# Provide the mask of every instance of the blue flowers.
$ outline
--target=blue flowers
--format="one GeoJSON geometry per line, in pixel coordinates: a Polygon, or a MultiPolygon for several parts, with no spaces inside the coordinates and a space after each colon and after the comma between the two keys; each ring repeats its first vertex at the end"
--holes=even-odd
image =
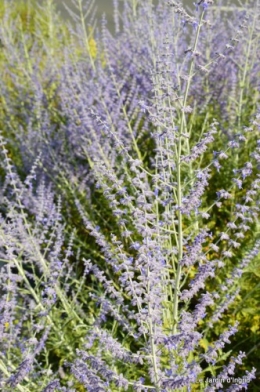
{"type": "Polygon", "coordinates": [[[104,16],[100,25],[93,27],[92,1],[78,2],[77,14],[70,10],[76,23],[74,27],[59,23],[50,1],[47,9],[26,10],[27,23],[23,17],[13,20],[13,11],[7,1],[0,13],[0,40],[5,44],[0,49],[1,90],[0,107],[0,193],[0,389],[7,392],[15,389],[21,392],[132,391],[149,392],[192,391],[199,388],[209,392],[225,388],[230,392],[246,388],[257,375],[245,353],[248,345],[236,340],[236,333],[246,334],[237,322],[237,310],[255,294],[253,286],[245,295],[242,283],[245,275],[250,276],[250,263],[257,263],[260,247],[257,228],[260,210],[260,143],[258,139],[259,125],[259,28],[259,8],[253,4],[242,13],[234,11],[226,24],[220,7],[212,7],[212,0],[197,0],[194,14],[176,1],[161,2],[155,7],[150,2],[126,1],[122,10],[114,0],[116,33],[109,31],[104,16]],[[247,380],[239,384],[235,379],[244,367],[247,380]],[[209,384],[206,375],[209,368],[218,380],[209,384]],[[29,23],[34,16],[37,23],[29,23]]]}

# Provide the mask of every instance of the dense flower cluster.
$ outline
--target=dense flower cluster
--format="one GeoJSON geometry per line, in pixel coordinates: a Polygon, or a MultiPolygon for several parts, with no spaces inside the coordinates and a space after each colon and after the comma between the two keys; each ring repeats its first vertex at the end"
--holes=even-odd
{"type": "Polygon", "coordinates": [[[220,390],[236,391],[246,387],[257,376],[255,368],[246,371],[245,384],[228,383],[247,355],[243,352],[231,356],[227,348],[239,328],[234,316],[227,324],[227,312],[239,296],[241,275],[260,254],[260,242],[258,228],[260,198],[259,82],[260,68],[259,31],[260,1],[252,1],[244,8],[224,17],[225,9],[209,0],[196,1],[193,13],[176,1],[162,1],[155,7],[151,2],[125,1],[121,11],[118,1],[114,0],[115,34],[108,31],[105,18],[94,32],[86,23],[93,24],[93,1],[73,1],[79,13],[70,12],[77,26],[67,25],[67,42],[59,48],[59,62],[55,62],[56,50],[53,38],[64,39],[53,16],[52,0],[46,3],[47,31],[39,31],[40,17],[32,35],[24,33],[22,21],[12,24],[10,9],[6,7],[0,32],[3,51],[0,55],[0,67],[4,67],[5,77],[0,82],[2,91],[0,119],[1,124],[0,209],[0,387],[7,392],[13,390],[22,392],[195,391],[199,384],[208,392],[220,390]],[[210,373],[217,381],[209,386],[206,381],[210,373]]]}

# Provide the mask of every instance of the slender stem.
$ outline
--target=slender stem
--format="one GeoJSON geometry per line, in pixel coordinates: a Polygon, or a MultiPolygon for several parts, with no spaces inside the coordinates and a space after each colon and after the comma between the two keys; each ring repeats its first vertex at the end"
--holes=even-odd
{"type": "MultiPolygon", "coordinates": [[[[155,376],[155,384],[156,392],[160,392],[159,385],[159,379],[158,372],[157,361],[156,350],[157,352],[156,344],[154,338],[154,333],[152,321],[152,316],[151,311],[152,313],[151,307],[150,300],[148,300],[148,310],[149,320],[148,324],[149,328],[149,332],[151,341],[151,348],[152,360],[155,376]]],[[[147,291],[148,297],[150,293],[150,284],[149,279],[150,271],[148,266],[148,272],[147,281],[148,279],[147,291]]]]}
{"type": "Polygon", "coordinates": [[[91,65],[94,71],[96,69],[95,64],[91,54],[89,42],[89,38],[86,27],[85,22],[85,20],[82,5],[82,0],[79,0],[78,2],[78,6],[80,14],[80,18],[83,31],[84,38],[86,47],[89,57],[91,65]]]}
{"type": "MultiPolygon", "coordinates": [[[[181,267],[181,262],[183,255],[183,233],[182,214],[181,210],[182,204],[182,194],[181,171],[181,161],[182,139],[182,134],[184,133],[186,121],[185,113],[185,109],[187,102],[190,87],[192,78],[192,74],[194,66],[194,58],[192,58],[190,63],[189,72],[188,78],[185,91],[183,103],[183,107],[181,119],[181,123],[179,133],[178,144],[177,167],[177,193],[178,215],[178,263],[175,281],[174,293],[173,316],[173,333],[176,334],[177,332],[178,315],[179,299],[180,284],[182,268],[181,267]]],[[[202,11],[194,43],[192,52],[194,53],[197,48],[200,31],[204,14],[204,11],[202,11]]]]}
{"type": "Polygon", "coordinates": [[[246,53],[246,58],[244,66],[241,84],[240,86],[241,86],[239,99],[238,114],[238,126],[239,130],[241,129],[241,125],[242,109],[244,95],[246,83],[247,74],[248,70],[248,64],[251,51],[252,44],[253,40],[253,35],[255,31],[255,25],[257,14],[257,12],[255,12],[249,42],[246,53]]]}

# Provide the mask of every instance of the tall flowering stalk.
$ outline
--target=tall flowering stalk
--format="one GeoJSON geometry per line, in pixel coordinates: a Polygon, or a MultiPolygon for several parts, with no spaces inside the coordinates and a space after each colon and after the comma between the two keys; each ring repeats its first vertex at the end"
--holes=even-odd
{"type": "MultiPolygon", "coordinates": [[[[203,251],[203,243],[211,241],[212,235],[207,227],[200,228],[202,218],[206,218],[212,206],[205,211],[202,198],[213,168],[219,171],[221,166],[217,158],[203,168],[200,161],[217,132],[218,123],[213,121],[210,129],[197,140],[189,132],[190,113],[194,110],[188,105],[191,82],[201,66],[197,60],[197,52],[201,29],[206,26],[205,13],[209,2],[200,2],[201,10],[199,21],[188,15],[181,6],[172,2],[172,6],[175,12],[185,18],[185,22],[191,25],[195,31],[194,43],[185,51],[186,59],[180,72],[176,71],[169,35],[165,36],[166,42],[162,49],[166,61],[161,57],[157,58],[156,69],[152,69],[154,96],[150,103],[140,102],[140,109],[148,115],[153,126],[154,154],[150,156],[150,165],[146,166],[135,141],[133,149],[122,141],[121,136],[114,128],[109,115],[102,119],[95,113],[94,117],[105,131],[106,136],[117,155],[115,163],[93,157],[93,172],[98,188],[102,190],[121,229],[109,239],[93,226],[80,201],[76,200],[79,212],[87,228],[94,237],[104,253],[107,265],[119,279],[114,288],[99,271],[91,267],[97,279],[106,286],[105,296],[97,298],[101,312],[98,322],[98,329],[107,321],[107,315],[114,317],[117,325],[124,329],[135,339],[143,340],[141,345],[146,354],[135,353],[134,358],[141,364],[147,361],[150,384],[143,385],[143,389],[176,390],[194,387],[202,370],[200,363],[202,358],[212,366],[212,357],[208,354],[214,350],[209,348],[206,355],[201,356],[199,345],[203,335],[197,328],[207,313],[207,307],[217,305],[211,317],[215,323],[236,296],[238,292],[228,294],[225,302],[217,292],[202,294],[194,310],[190,310],[190,302],[206,285],[206,279],[214,276],[216,269],[224,266],[223,257],[230,257],[231,252],[224,251],[222,258],[213,260],[203,251]],[[189,276],[193,268],[198,268],[196,275],[189,283],[188,289],[183,289],[189,281],[189,276]],[[121,310],[120,315],[113,304],[113,297],[121,310]],[[191,351],[197,360],[192,362],[189,358],[191,351]],[[128,298],[121,297],[125,291],[128,298]],[[128,320],[134,320],[132,327],[128,320]],[[176,90],[175,82],[180,82],[176,90]],[[127,298],[131,306],[125,304],[127,298]],[[136,335],[135,322],[138,329],[136,335]]],[[[236,332],[230,325],[230,330],[225,333],[217,343],[213,355],[217,355],[217,347],[223,348],[228,341],[228,337],[236,332]]],[[[90,388],[91,361],[88,353],[87,377],[80,378],[85,387],[90,388]]],[[[221,154],[225,158],[230,150],[240,145],[233,140],[221,154]]],[[[134,385],[141,388],[139,384],[122,378],[122,386],[134,385]]],[[[112,371],[109,376],[112,384],[119,377],[112,371]]],[[[83,366],[79,364],[72,368],[74,376],[79,377],[77,366],[83,366]]],[[[219,240],[224,241],[231,237],[223,232],[219,240]]],[[[228,373],[221,373],[223,380],[227,380],[228,373]]],[[[111,68],[113,82],[117,88],[114,74],[111,68]]],[[[223,190],[218,196],[230,195],[223,190]]],[[[234,283],[230,278],[226,289],[234,283]]],[[[102,351],[98,350],[96,355],[102,357],[102,351]]],[[[93,340],[86,348],[93,348],[93,340]]],[[[134,136],[129,128],[130,140],[134,136]]],[[[97,381],[105,387],[100,377],[97,381]]],[[[215,250],[218,246],[211,242],[215,250]]],[[[98,367],[101,376],[103,370],[98,367]]]]}
{"type": "MultiPolygon", "coordinates": [[[[192,58],[190,62],[186,85],[184,93],[183,103],[181,101],[182,109],[181,122],[179,128],[178,142],[177,153],[177,161],[176,165],[177,171],[177,189],[178,211],[178,264],[176,274],[174,292],[174,301],[173,318],[175,323],[173,332],[176,334],[177,330],[179,292],[180,288],[181,268],[181,263],[183,256],[183,233],[182,210],[182,190],[181,167],[182,143],[183,136],[187,131],[186,121],[186,117],[185,112],[187,111],[186,107],[189,93],[189,88],[192,81],[192,75],[194,67],[194,58],[192,58]]],[[[198,26],[196,28],[196,34],[192,50],[192,54],[196,53],[199,39],[200,32],[202,25],[204,13],[204,9],[202,10],[198,26]]],[[[174,124],[171,125],[174,127],[174,124]]]]}

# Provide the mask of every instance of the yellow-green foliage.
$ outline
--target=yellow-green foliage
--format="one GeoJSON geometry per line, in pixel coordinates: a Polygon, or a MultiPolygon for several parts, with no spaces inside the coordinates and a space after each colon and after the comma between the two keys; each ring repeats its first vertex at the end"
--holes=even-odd
{"type": "Polygon", "coordinates": [[[68,38],[68,30],[65,24],[62,23],[58,15],[55,11],[55,6],[52,0],[45,0],[44,4],[46,12],[42,12],[38,9],[36,0],[27,0],[19,1],[13,0],[0,3],[0,18],[1,24],[11,43],[18,44],[22,42],[24,35],[30,38],[30,44],[37,42],[39,44],[44,42],[48,44],[48,48],[57,49],[66,42],[66,38],[68,38]]]}
{"type": "Polygon", "coordinates": [[[0,46],[0,69],[8,64],[9,59],[7,46],[11,45],[14,50],[23,49],[26,64],[21,64],[21,67],[16,67],[15,72],[19,73],[22,68],[24,72],[32,73],[33,67],[36,63],[39,68],[43,69],[47,62],[53,61],[56,69],[63,63],[63,47],[72,43],[71,48],[74,48],[75,52],[71,54],[75,60],[79,59],[87,50],[88,54],[91,58],[95,59],[97,55],[97,45],[93,35],[93,29],[89,28],[86,32],[87,42],[82,42],[72,37],[66,25],[59,16],[56,11],[54,0],[47,0],[43,1],[44,13],[37,7],[37,0],[25,0],[21,1],[13,0],[0,3],[0,21],[5,36],[0,46]],[[33,45],[37,48],[39,56],[31,55],[33,45]],[[5,38],[9,44],[5,45],[5,38]]]}
{"type": "MultiPolygon", "coordinates": [[[[30,77],[36,64],[41,71],[52,56],[57,68],[62,60],[60,50],[65,43],[69,36],[68,30],[65,25],[61,22],[55,12],[55,8],[51,0],[46,0],[46,13],[41,13],[37,8],[37,4],[36,0],[15,1],[13,0],[0,3],[0,21],[3,31],[4,36],[0,53],[0,69],[4,79],[5,85],[9,87],[11,91],[14,86],[11,78],[5,70],[10,69],[14,72],[18,80],[20,79],[26,87],[26,83],[30,82],[30,77]],[[16,55],[16,62],[14,63],[10,53],[11,48],[16,55]],[[31,52],[35,44],[38,56],[31,52]],[[48,48],[48,53],[45,48],[48,48]]],[[[54,86],[49,86],[51,90],[54,86]]]]}
{"type": "MultiPolygon", "coordinates": [[[[58,113],[59,97],[57,93],[60,77],[59,70],[64,63],[64,47],[70,45],[70,56],[75,63],[83,57],[86,62],[90,57],[94,60],[97,55],[97,46],[93,34],[93,29],[86,30],[86,40],[80,42],[71,35],[67,26],[57,13],[55,7],[55,1],[47,0],[41,3],[44,8],[44,12],[40,9],[37,0],[5,0],[0,3],[0,20],[3,36],[0,46],[0,71],[4,88],[0,97],[0,129],[9,135],[8,140],[12,135],[12,130],[19,129],[20,125],[25,128],[28,126],[24,122],[24,116],[35,93],[31,81],[32,75],[36,75],[41,84],[46,101],[46,108],[53,123],[60,125],[61,119],[58,113]],[[48,72],[43,72],[51,63],[55,72],[55,78],[48,72]],[[21,92],[21,87],[17,88],[17,84],[23,88],[21,92]],[[10,75],[10,70],[15,77],[10,75]]],[[[14,146],[9,146],[10,156],[19,165],[19,153],[14,146]]],[[[39,126],[36,114],[34,127],[39,126]]]]}

